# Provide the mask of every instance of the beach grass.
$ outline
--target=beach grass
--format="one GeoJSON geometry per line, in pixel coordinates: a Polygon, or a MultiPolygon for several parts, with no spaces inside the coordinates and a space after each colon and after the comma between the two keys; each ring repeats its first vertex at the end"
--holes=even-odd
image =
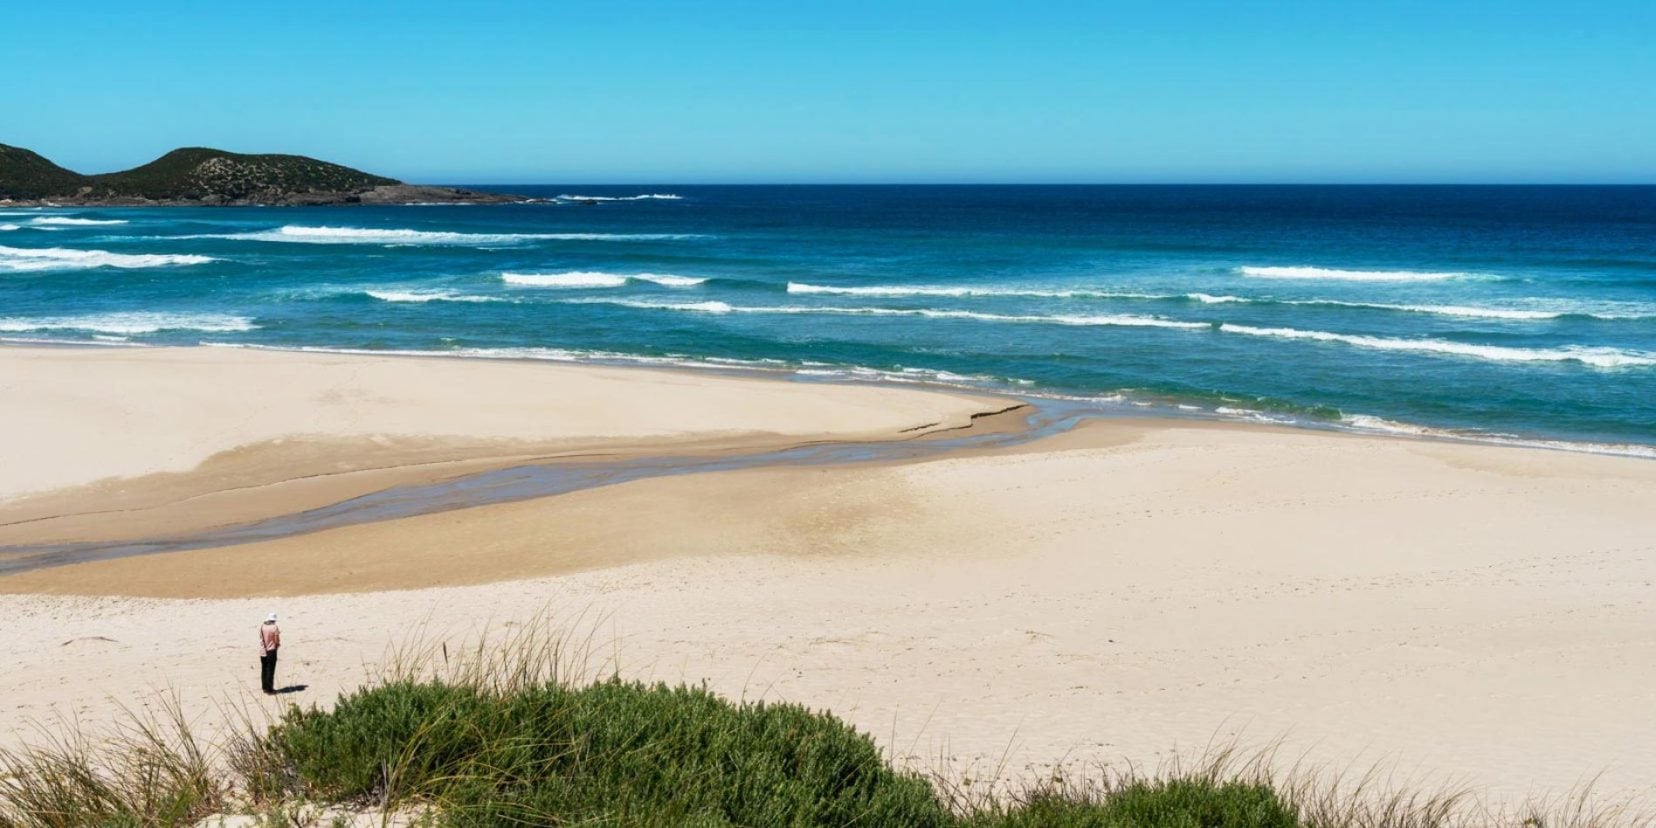
{"type": "Polygon", "coordinates": [[[386,662],[389,666],[327,708],[291,706],[269,721],[244,711],[240,728],[214,746],[202,744],[175,698],[151,712],[130,712],[115,733],[93,738],[74,725],[48,732],[34,746],[0,752],[0,828],[192,825],[211,815],[247,814],[261,825],[348,825],[345,815],[378,815],[376,824],[711,826],[937,826],[941,828],[1254,828],[1444,828],[1495,825],[1553,828],[1656,825],[1651,815],[1581,794],[1508,813],[1490,813],[1465,792],[1426,793],[1384,788],[1375,772],[1350,779],[1297,771],[1279,774],[1272,753],[1220,748],[1201,759],[1147,771],[1101,767],[1082,773],[1053,772],[1040,778],[975,784],[958,773],[893,761],[872,739],[830,713],[788,703],[728,700],[702,687],[625,681],[588,670],[591,639],[575,641],[545,625],[529,625],[452,652],[446,645],[402,647],[386,662]]]}
{"type": "Polygon", "coordinates": [[[116,730],[94,736],[74,725],[40,732],[41,738],[21,749],[0,751],[0,828],[19,826],[157,826],[185,824],[225,808],[234,784],[219,767],[213,750],[197,738],[176,696],[166,696],[156,711],[127,710],[116,730]]]}

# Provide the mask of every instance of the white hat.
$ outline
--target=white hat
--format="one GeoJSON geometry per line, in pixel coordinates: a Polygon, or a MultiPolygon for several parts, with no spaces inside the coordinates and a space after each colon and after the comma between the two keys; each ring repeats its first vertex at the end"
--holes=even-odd
{"type": "Polygon", "coordinates": [[[266,623],[273,623],[277,621],[277,613],[272,612],[267,616],[266,623]]]}

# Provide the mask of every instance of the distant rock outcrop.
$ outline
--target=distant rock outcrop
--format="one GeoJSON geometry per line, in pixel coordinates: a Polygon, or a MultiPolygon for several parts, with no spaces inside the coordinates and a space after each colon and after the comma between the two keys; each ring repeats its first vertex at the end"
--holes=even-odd
{"type": "Polygon", "coordinates": [[[234,153],[208,148],[178,148],[147,164],[126,171],[96,175],[84,175],[68,170],[29,150],[0,144],[0,204],[61,204],[87,206],[132,206],[155,205],[188,206],[383,204],[436,203],[496,203],[526,201],[523,197],[441,187],[411,185],[325,161],[295,155],[234,153]]]}

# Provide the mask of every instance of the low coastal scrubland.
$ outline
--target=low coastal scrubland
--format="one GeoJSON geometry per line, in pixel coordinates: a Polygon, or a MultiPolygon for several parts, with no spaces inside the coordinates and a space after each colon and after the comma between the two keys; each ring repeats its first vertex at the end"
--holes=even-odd
{"type": "Polygon", "coordinates": [[[33,746],[0,752],[0,827],[216,825],[281,826],[383,825],[912,826],[1006,827],[1257,826],[1261,828],[1509,825],[1539,828],[1656,824],[1652,815],[1582,794],[1496,814],[1466,791],[1417,792],[1387,788],[1378,772],[1353,779],[1298,770],[1282,774],[1269,751],[1215,750],[1196,761],[1146,770],[1102,767],[1006,782],[999,768],[974,781],[970,772],[894,761],[870,737],[833,715],[797,704],[728,700],[702,687],[632,682],[589,674],[570,639],[534,626],[451,653],[446,645],[405,647],[368,681],[327,708],[290,706],[272,718],[243,706],[239,730],[214,745],[203,742],[176,699],[148,712],[132,711],[113,732],[95,735],[75,727],[45,731],[33,746]]]}

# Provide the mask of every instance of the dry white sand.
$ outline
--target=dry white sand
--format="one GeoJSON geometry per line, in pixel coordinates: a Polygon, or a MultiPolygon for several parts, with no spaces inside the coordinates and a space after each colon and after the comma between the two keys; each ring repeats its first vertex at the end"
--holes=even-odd
{"type": "MultiPolygon", "coordinates": [[[[1284,741],[1283,756],[1338,770],[1389,761],[1401,782],[1472,785],[1497,802],[1561,793],[1596,775],[1603,793],[1656,796],[1656,462],[1629,459],[1260,428],[1143,422],[1106,424],[1002,453],[897,465],[764,469],[648,480],[552,498],[352,527],[268,543],[59,568],[0,579],[0,591],[232,596],[213,599],[0,594],[8,669],[0,672],[0,740],[18,740],[32,719],[68,713],[94,723],[169,686],[211,726],[217,701],[255,687],[255,625],[271,609],[285,618],[280,682],[308,686],[283,701],[324,702],[362,680],[363,666],[423,626],[451,636],[540,615],[602,617],[596,649],[630,676],[708,682],[729,696],[782,698],[834,710],[898,752],[1017,771],[1061,761],[1154,761],[1219,740],[1284,741]],[[386,584],[490,582],[388,591],[386,584]]],[[[672,388],[653,398],[670,409],[672,388]]]]}

